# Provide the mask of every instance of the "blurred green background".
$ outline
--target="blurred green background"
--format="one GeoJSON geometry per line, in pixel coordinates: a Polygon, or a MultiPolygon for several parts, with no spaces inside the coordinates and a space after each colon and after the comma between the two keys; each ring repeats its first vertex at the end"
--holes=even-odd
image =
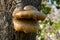
{"type": "Polygon", "coordinates": [[[42,12],[47,15],[46,19],[44,21],[39,21],[40,24],[40,30],[37,33],[39,35],[37,37],[38,37],[38,40],[60,40],[60,20],[59,19],[60,19],[59,13],[60,13],[60,0],[42,0],[42,6],[41,7],[42,12]],[[55,9],[52,8],[52,5],[55,5],[56,9],[58,10],[54,11],[55,9]],[[57,15],[56,16],[54,12],[57,12],[57,15]],[[51,17],[51,19],[48,18],[51,17]],[[55,1],[55,4],[54,4],[55,1]],[[53,9],[53,10],[52,9],[53,9]],[[54,16],[55,15],[55,16],[54,16]],[[54,17],[55,17],[55,18],[54,17]],[[55,19],[56,19],[56,20],[55,19]],[[54,21],[55,20],[55,21],[54,21]]]}

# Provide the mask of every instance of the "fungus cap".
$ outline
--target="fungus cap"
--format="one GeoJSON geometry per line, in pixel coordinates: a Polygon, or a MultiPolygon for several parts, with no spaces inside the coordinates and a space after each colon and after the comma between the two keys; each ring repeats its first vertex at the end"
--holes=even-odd
{"type": "Polygon", "coordinates": [[[36,21],[30,20],[26,21],[28,20],[19,20],[13,19],[14,29],[17,31],[22,31],[26,33],[35,32],[37,32],[39,29],[39,23],[36,21]]]}

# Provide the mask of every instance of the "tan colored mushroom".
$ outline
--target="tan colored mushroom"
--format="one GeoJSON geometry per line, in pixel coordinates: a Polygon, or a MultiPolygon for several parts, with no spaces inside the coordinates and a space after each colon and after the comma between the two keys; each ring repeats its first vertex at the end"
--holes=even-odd
{"type": "Polygon", "coordinates": [[[39,25],[38,20],[44,20],[46,16],[45,14],[39,12],[35,7],[29,5],[27,6],[26,6],[22,9],[18,8],[14,8],[16,9],[14,10],[12,15],[13,17],[13,21],[14,29],[17,31],[22,31],[26,33],[33,32],[37,32],[39,29],[39,25]]]}
{"type": "Polygon", "coordinates": [[[14,29],[17,31],[22,31],[26,33],[35,32],[37,32],[39,29],[39,25],[38,21],[30,20],[19,20],[13,19],[14,29]]]}
{"type": "Polygon", "coordinates": [[[26,6],[23,8],[25,9],[21,11],[20,9],[15,9],[13,12],[12,16],[15,18],[20,19],[27,18],[28,19],[32,18],[38,20],[44,20],[46,16],[45,14],[41,13],[34,7],[29,5],[30,6],[26,6]],[[16,12],[15,13],[15,11],[16,11],[16,12]]]}

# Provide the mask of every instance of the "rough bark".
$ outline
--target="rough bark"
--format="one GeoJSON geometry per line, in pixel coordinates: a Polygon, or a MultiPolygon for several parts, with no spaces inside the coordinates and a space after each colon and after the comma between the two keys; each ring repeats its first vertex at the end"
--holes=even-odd
{"type": "MultiPolygon", "coordinates": [[[[30,33],[26,34],[23,32],[17,32],[13,29],[12,18],[12,13],[14,9],[16,6],[18,0],[14,1],[16,0],[0,0],[0,40],[36,40],[36,33],[30,33]]],[[[22,4],[23,3],[25,5],[29,5],[27,4],[34,6],[39,10],[40,10],[38,6],[41,5],[41,0],[20,0],[22,4]]]]}

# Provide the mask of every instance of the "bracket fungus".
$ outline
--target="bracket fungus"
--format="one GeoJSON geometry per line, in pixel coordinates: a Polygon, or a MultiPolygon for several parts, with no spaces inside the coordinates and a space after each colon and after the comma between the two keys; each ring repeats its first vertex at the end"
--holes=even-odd
{"type": "Polygon", "coordinates": [[[46,15],[41,13],[34,7],[30,5],[25,6],[23,9],[15,8],[15,10],[13,12],[12,17],[13,15],[13,19],[14,29],[17,31],[22,31],[26,33],[33,32],[37,32],[39,29],[39,25],[38,21],[40,20],[44,20],[46,16],[46,15]]]}

